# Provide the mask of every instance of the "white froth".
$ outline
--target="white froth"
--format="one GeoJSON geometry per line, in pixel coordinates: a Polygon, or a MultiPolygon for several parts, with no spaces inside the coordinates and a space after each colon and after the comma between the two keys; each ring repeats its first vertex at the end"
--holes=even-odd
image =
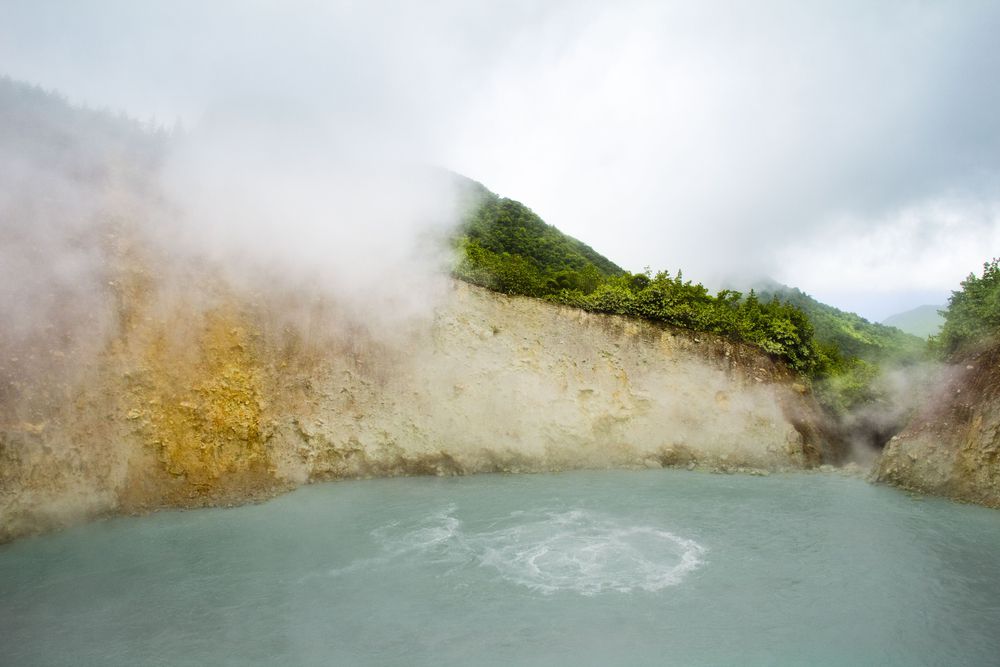
{"type": "Polygon", "coordinates": [[[532,513],[518,512],[499,522],[503,527],[481,532],[468,532],[454,515],[455,507],[451,506],[409,529],[393,524],[378,529],[372,534],[382,545],[386,560],[413,553],[436,562],[466,563],[494,569],[505,580],[546,594],[568,591],[589,595],[612,591],[626,593],[636,590],[655,592],[677,584],[702,564],[705,548],[696,542],[657,527],[623,524],[611,517],[580,510],[532,513]]]}

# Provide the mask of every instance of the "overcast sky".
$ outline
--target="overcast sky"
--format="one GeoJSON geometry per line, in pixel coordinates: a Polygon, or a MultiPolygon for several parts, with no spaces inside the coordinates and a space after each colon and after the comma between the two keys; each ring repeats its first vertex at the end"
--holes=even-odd
{"type": "Polygon", "coordinates": [[[472,177],[504,196],[523,201],[550,223],[585,241],[629,270],[669,268],[717,287],[727,277],[770,276],[874,320],[925,303],[943,303],[961,279],[1000,249],[1000,2],[498,2],[76,1],[0,0],[0,69],[8,75],[62,91],[73,100],[196,129],[244,119],[320,129],[334,146],[366,147],[374,155],[439,164],[472,177]]]}

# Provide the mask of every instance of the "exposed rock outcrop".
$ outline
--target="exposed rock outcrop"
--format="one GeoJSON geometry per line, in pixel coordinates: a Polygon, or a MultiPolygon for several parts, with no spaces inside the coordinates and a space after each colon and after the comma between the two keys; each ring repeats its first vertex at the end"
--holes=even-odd
{"type": "MultiPolygon", "coordinates": [[[[116,312],[102,349],[80,348],[69,372],[18,379],[0,398],[0,540],[54,527],[85,517],[165,507],[245,502],[312,480],[414,474],[460,474],[493,471],[545,471],[587,467],[693,465],[735,470],[804,468],[824,460],[816,403],[791,372],[754,347],[622,318],[592,314],[527,298],[511,298],[455,282],[426,318],[409,319],[380,331],[344,318],[335,306],[319,297],[288,305],[297,296],[240,291],[218,276],[199,275],[181,296],[161,289],[162,278],[137,267],[152,265],[117,248],[111,263],[108,301],[116,312]]],[[[31,355],[74,356],[51,341],[31,355]]]]}
{"type": "Polygon", "coordinates": [[[940,390],[909,423],[905,430],[889,441],[875,470],[875,479],[903,487],[994,507],[1000,507],[1000,343],[968,355],[953,365],[940,390]]]}

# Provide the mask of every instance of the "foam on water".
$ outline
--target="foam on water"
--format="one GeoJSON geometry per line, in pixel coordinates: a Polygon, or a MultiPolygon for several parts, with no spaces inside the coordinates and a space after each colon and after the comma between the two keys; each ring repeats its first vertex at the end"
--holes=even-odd
{"type": "Polygon", "coordinates": [[[336,575],[390,561],[404,555],[418,555],[429,562],[448,563],[458,566],[468,564],[494,569],[504,580],[547,594],[567,590],[588,596],[611,591],[627,593],[637,589],[653,592],[678,584],[703,563],[704,547],[694,541],[653,526],[624,524],[612,517],[582,510],[560,511],[515,512],[489,525],[487,530],[468,530],[454,515],[457,508],[450,506],[415,525],[405,526],[394,523],[376,529],[371,534],[383,547],[380,555],[331,572],[336,575]]]}
{"type": "Polygon", "coordinates": [[[557,513],[477,536],[480,563],[494,568],[510,581],[546,593],[569,590],[588,595],[608,591],[629,592],[635,589],[655,591],[680,583],[686,574],[700,567],[705,548],[695,542],[651,526],[623,525],[611,519],[580,510],[557,513]]]}

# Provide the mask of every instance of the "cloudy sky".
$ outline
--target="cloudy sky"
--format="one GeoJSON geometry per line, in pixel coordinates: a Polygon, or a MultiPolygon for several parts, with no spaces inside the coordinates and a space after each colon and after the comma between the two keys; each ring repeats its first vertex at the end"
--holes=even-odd
{"type": "Polygon", "coordinates": [[[728,279],[768,275],[874,320],[925,303],[943,303],[962,278],[1000,250],[1000,4],[994,2],[486,2],[90,1],[0,0],[0,71],[63,92],[76,102],[109,107],[171,124],[176,118],[193,131],[247,120],[321,131],[330,146],[446,166],[530,206],[548,222],[583,240],[630,270],[668,268],[716,286],[728,279]]]}

